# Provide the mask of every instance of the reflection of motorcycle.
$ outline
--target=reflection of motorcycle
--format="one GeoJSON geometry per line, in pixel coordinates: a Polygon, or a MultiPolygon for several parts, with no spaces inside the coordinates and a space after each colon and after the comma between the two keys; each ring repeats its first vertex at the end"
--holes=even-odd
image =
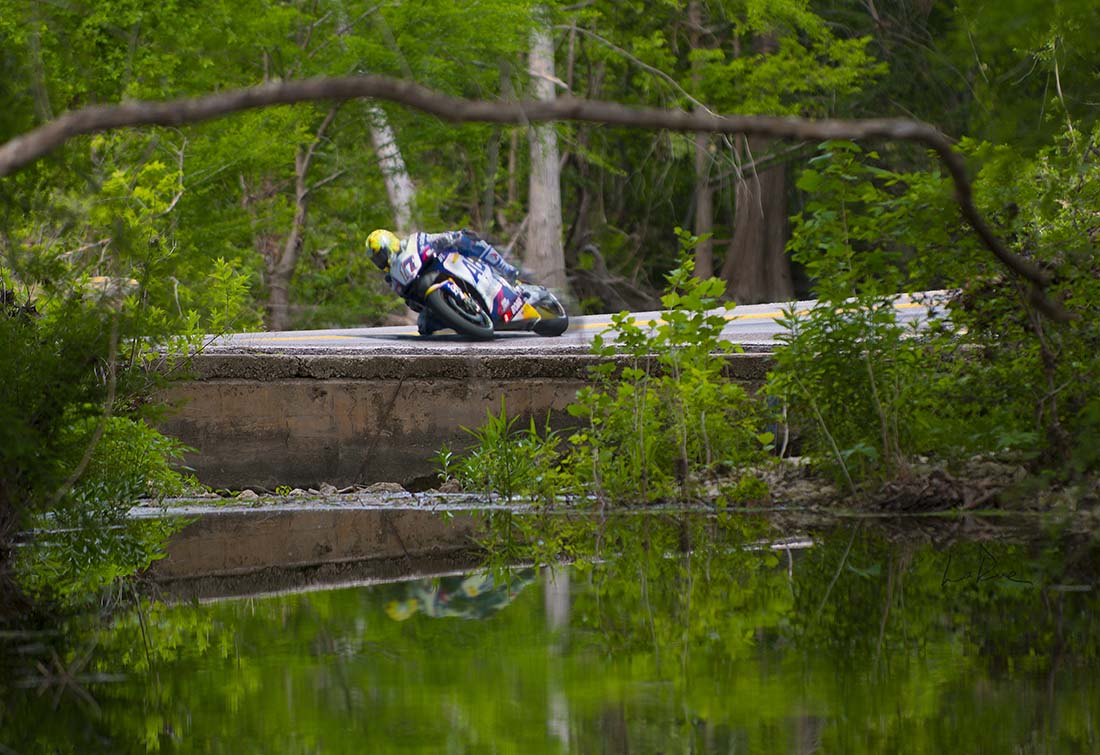
{"type": "Polygon", "coordinates": [[[524,569],[509,574],[502,579],[498,578],[487,572],[458,576],[418,580],[401,583],[398,595],[386,603],[384,608],[388,616],[397,621],[403,621],[418,612],[434,618],[445,617],[457,617],[471,619],[484,618],[509,604],[520,591],[535,580],[536,574],[535,569],[524,569]]]}
{"type": "Polygon", "coordinates": [[[406,299],[430,309],[437,319],[463,336],[478,339],[491,339],[496,331],[532,331],[543,336],[559,336],[568,328],[568,319],[564,308],[551,291],[542,286],[525,282],[512,282],[499,275],[495,269],[481,260],[455,252],[436,254],[429,250],[422,252],[408,245],[391,264],[390,273],[394,280],[405,287],[406,299]]]}

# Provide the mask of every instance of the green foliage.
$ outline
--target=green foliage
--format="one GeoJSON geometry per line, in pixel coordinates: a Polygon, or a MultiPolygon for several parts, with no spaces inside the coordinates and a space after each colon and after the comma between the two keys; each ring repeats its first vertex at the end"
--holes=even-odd
{"type": "Polygon", "coordinates": [[[719,472],[728,472],[760,458],[761,446],[758,436],[761,414],[744,389],[723,376],[725,358],[735,347],[720,338],[732,305],[718,306],[725,285],[717,279],[700,280],[692,276],[693,262],[689,253],[696,240],[679,230],[685,249],[680,265],[669,276],[661,320],[640,324],[626,311],[614,316],[609,331],[594,338],[591,351],[605,359],[592,370],[593,385],[581,390],[568,412],[585,424],[569,438],[572,445],[570,467],[596,496],[618,502],[653,501],[679,494],[688,496],[695,482],[719,472]]]}
{"type": "MultiPolygon", "coordinates": [[[[372,262],[361,252],[359,243],[341,243],[326,250],[321,250],[300,262],[296,273],[293,297],[296,304],[294,327],[299,328],[316,329],[334,327],[345,327],[355,324],[379,325],[382,317],[400,303],[385,284],[372,262]]],[[[365,238],[365,234],[349,233],[351,239],[365,238]]]]}
{"type": "Polygon", "coordinates": [[[1096,160],[1096,133],[1087,140],[1077,133],[1026,161],[1017,150],[966,141],[961,147],[984,161],[974,192],[983,210],[1009,230],[1014,249],[1052,273],[1051,293],[1075,314],[1069,323],[1050,322],[1031,307],[1026,289],[965,233],[939,176],[898,173],[876,165],[878,156],[847,143],[829,143],[799,180],[799,187],[812,194],[802,215],[795,219],[790,251],[813,277],[820,301],[808,312],[787,311],[784,322],[789,327],[768,392],[788,403],[807,433],[809,454],[824,460],[849,483],[862,477],[902,475],[913,456],[1017,452],[1072,475],[1095,469],[1097,461],[1087,452],[1097,371],[1095,329],[1090,322],[1100,300],[1095,265],[1096,160]],[[894,292],[948,287],[948,317],[919,332],[898,324],[892,299],[894,292]]]}
{"type": "Polygon", "coordinates": [[[157,499],[181,495],[197,483],[181,474],[179,464],[185,452],[192,451],[175,440],[162,435],[144,422],[124,417],[110,417],[102,420],[87,418],[81,423],[67,428],[62,442],[70,454],[69,465],[74,469],[87,453],[87,463],[75,487],[79,489],[87,485],[104,487],[114,486],[120,491],[137,491],[141,497],[157,499]]]}
{"type": "Polygon", "coordinates": [[[970,143],[965,146],[987,160],[977,184],[976,197],[984,208],[1011,229],[1014,247],[1052,274],[1051,296],[1063,302],[1074,318],[1066,323],[1051,322],[1033,309],[1026,289],[992,266],[955,258],[949,262],[965,282],[951,310],[951,317],[965,332],[965,342],[971,345],[975,355],[971,379],[983,388],[966,403],[969,416],[986,415],[995,420],[997,433],[1034,436],[1032,450],[1043,455],[1044,466],[1062,469],[1070,476],[1098,469],[1091,455],[1093,406],[1100,377],[1100,360],[1095,319],[1100,303],[1100,279],[1097,274],[1098,228],[1096,209],[1100,204],[1100,163],[1095,152],[1100,141],[1100,128],[1088,134],[1070,133],[1026,161],[1014,150],[970,143]]]}
{"type": "Polygon", "coordinates": [[[487,421],[482,427],[467,430],[474,439],[474,447],[457,461],[445,446],[437,456],[443,478],[456,480],[467,489],[483,492],[487,497],[495,495],[508,500],[520,494],[543,500],[551,500],[567,491],[560,486],[565,481],[558,472],[558,434],[547,425],[540,431],[532,418],[526,428],[516,429],[517,418],[508,416],[502,399],[500,415],[487,412],[487,421]]]}
{"type": "Polygon", "coordinates": [[[951,199],[949,183],[936,173],[899,173],[879,165],[880,155],[848,141],[832,141],[822,144],[818,155],[811,159],[797,180],[797,187],[808,194],[804,209],[793,220],[789,250],[794,260],[801,263],[812,280],[817,297],[837,304],[857,294],[886,295],[900,293],[909,282],[909,268],[933,269],[946,249],[962,243],[967,251],[974,251],[973,242],[962,238],[958,213],[951,199]],[[936,262],[924,262],[934,254],[936,262]]]}
{"type": "Polygon", "coordinates": [[[967,367],[957,359],[960,344],[949,329],[922,330],[899,323],[894,297],[901,291],[949,285],[956,279],[945,258],[983,260],[987,255],[965,239],[945,181],[936,174],[900,173],[878,166],[879,155],[849,142],[828,142],[799,178],[798,187],[810,195],[803,212],[794,219],[790,253],[812,277],[818,301],[809,311],[785,310],[781,322],[786,328],[767,391],[791,409],[792,422],[804,430],[806,454],[822,462],[850,487],[862,478],[904,475],[909,461],[919,454],[945,456],[981,448],[979,427],[966,421],[954,402],[967,367]]]}
{"type": "Polygon", "coordinates": [[[725,355],[736,349],[720,337],[731,305],[718,307],[725,286],[716,279],[701,280],[692,276],[691,248],[696,239],[679,230],[685,249],[680,266],[669,275],[661,320],[638,324],[627,311],[614,316],[611,328],[593,339],[591,351],[602,359],[591,370],[593,385],[581,389],[567,411],[582,424],[568,436],[568,448],[560,453],[557,435],[548,428],[540,434],[533,422],[526,431],[516,431],[502,404],[501,413],[473,432],[476,442],[472,451],[457,462],[447,448],[438,457],[444,476],[453,476],[468,487],[509,497],[520,491],[546,501],[576,489],[615,503],[641,503],[694,495],[699,482],[722,473],[737,473],[741,466],[761,460],[771,436],[760,432],[763,416],[744,388],[724,377],[725,355]]]}
{"type": "Polygon", "coordinates": [[[719,104],[722,111],[782,115],[825,115],[837,97],[847,97],[858,91],[886,71],[886,65],[877,61],[867,51],[869,39],[838,39],[826,34],[809,42],[794,36],[781,37],[774,51],[724,59],[722,55],[705,55],[707,64],[702,86],[708,100],[719,104]]]}
{"type": "Polygon", "coordinates": [[[38,603],[59,605],[69,610],[95,603],[105,591],[148,567],[150,563],[165,556],[164,543],[185,524],[185,520],[161,517],[131,518],[128,513],[144,490],[138,487],[125,488],[112,481],[111,483],[87,483],[70,493],[52,513],[36,518],[32,541],[20,550],[14,568],[23,590],[38,603]]]}
{"type": "MultiPolygon", "coordinates": [[[[756,475],[750,473],[742,475],[733,485],[726,485],[721,487],[717,502],[720,508],[731,505],[742,505],[760,502],[767,499],[770,491],[767,484],[756,475]]],[[[773,439],[770,433],[765,433],[758,437],[767,448],[773,439]]]]}
{"type": "Polygon", "coordinates": [[[967,0],[957,0],[954,26],[947,32],[944,46],[955,61],[969,69],[972,79],[972,122],[967,132],[979,138],[1041,148],[1059,135],[1069,123],[1096,122],[1097,106],[1087,93],[1095,88],[1095,62],[1100,54],[1100,45],[1093,31],[1100,22],[1100,8],[1087,0],[1065,0],[1036,13],[1036,6],[1027,0],[1009,0],[993,4],[967,0]]]}
{"type": "Polygon", "coordinates": [[[6,575],[12,565],[11,538],[22,529],[33,534],[18,551],[14,574],[33,597],[65,603],[92,598],[118,576],[133,574],[159,555],[162,542],[174,525],[157,522],[129,522],[126,514],[139,499],[178,493],[184,481],[174,468],[183,450],[144,423],[156,410],[146,404],[149,393],[163,382],[154,363],[179,361],[209,332],[239,324],[247,283],[224,259],[199,268],[178,252],[179,238],[174,224],[180,176],[155,159],[135,158],[132,143],[103,137],[94,142],[101,161],[95,168],[102,181],[97,194],[82,197],[53,186],[30,192],[35,213],[5,217],[0,274],[4,303],[0,318],[0,337],[7,355],[0,386],[0,550],[6,575]],[[194,279],[195,289],[180,283],[194,279]]]}
{"type": "Polygon", "coordinates": [[[892,298],[863,295],[839,305],[832,301],[821,301],[805,314],[788,308],[779,322],[788,330],[779,338],[784,345],[776,351],[775,367],[766,390],[787,405],[793,422],[802,430],[806,451],[824,461],[847,483],[871,476],[892,476],[904,471],[906,464],[917,452],[943,451],[928,443],[935,423],[949,422],[948,412],[938,403],[928,374],[936,369],[937,352],[912,328],[899,323],[892,298]]]}
{"type": "Polygon", "coordinates": [[[111,375],[109,360],[119,358],[112,344],[123,316],[109,308],[92,307],[78,298],[33,314],[8,308],[0,314],[0,337],[7,352],[20,358],[4,360],[0,382],[0,511],[3,515],[3,548],[19,529],[32,533],[19,549],[14,571],[24,590],[38,599],[68,602],[91,599],[117,577],[135,573],[161,554],[162,542],[177,525],[156,520],[130,521],[126,514],[140,498],[152,498],[181,493],[186,482],[175,467],[185,450],[138,419],[105,413],[107,409],[138,416],[126,403],[148,386],[141,373],[111,375]],[[113,391],[116,404],[109,403],[113,391]]]}

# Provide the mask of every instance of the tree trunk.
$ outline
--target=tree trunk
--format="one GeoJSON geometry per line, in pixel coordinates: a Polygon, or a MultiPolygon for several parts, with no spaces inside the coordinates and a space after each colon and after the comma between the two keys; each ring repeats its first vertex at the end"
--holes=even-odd
{"type": "Polygon", "coordinates": [[[694,234],[700,239],[695,248],[695,276],[702,279],[709,278],[714,274],[712,233],[713,229],[713,191],[709,179],[710,156],[708,151],[709,141],[708,135],[698,132],[695,136],[695,184],[694,188],[695,208],[694,234]]]}
{"type": "MultiPolygon", "coordinates": [[[[286,330],[289,325],[289,289],[300,251],[308,206],[308,194],[305,190],[303,176],[299,171],[296,177],[296,199],[294,215],[290,232],[285,239],[282,250],[274,260],[269,269],[269,293],[267,305],[267,330],[276,331],[286,330]]],[[[295,162],[301,164],[301,150],[295,162]]]]}
{"type": "MultiPolygon", "coordinates": [[[[790,264],[785,252],[787,237],[786,172],[783,164],[760,173],[748,172],[736,186],[734,230],[720,274],[727,283],[727,292],[737,302],[743,304],[784,301],[793,297],[790,264]]],[[[769,143],[767,139],[755,137],[748,140],[748,149],[743,149],[743,162],[751,162],[754,155],[763,154],[769,143]]]]}
{"type": "Polygon", "coordinates": [[[295,210],[290,230],[284,242],[281,252],[270,262],[268,279],[269,291],[267,306],[267,324],[269,331],[285,331],[289,325],[289,297],[290,285],[300,252],[306,221],[308,206],[308,190],[305,181],[309,161],[305,158],[305,150],[299,148],[296,157],[295,194],[295,210]]]}
{"type": "MultiPolygon", "coordinates": [[[[530,127],[529,221],[524,263],[527,269],[542,283],[552,288],[564,291],[567,285],[562,240],[562,229],[559,152],[555,127],[551,122],[530,127]]],[[[536,99],[551,102],[555,97],[554,50],[549,25],[535,27],[531,37],[530,67],[533,78],[533,92],[536,99]]]]}
{"type": "Polygon", "coordinates": [[[295,159],[295,210],[290,230],[284,242],[281,252],[269,262],[268,279],[269,293],[267,305],[267,328],[272,331],[284,330],[290,325],[289,314],[289,296],[291,283],[301,250],[306,224],[309,196],[312,189],[307,183],[308,174],[316,151],[327,129],[335,117],[338,108],[332,107],[320,125],[313,141],[306,147],[299,147],[295,159]]]}
{"type": "MultiPolygon", "coordinates": [[[[695,248],[695,276],[703,279],[711,277],[714,271],[713,258],[713,245],[710,237],[713,231],[713,190],[709,178],[709,171],[711,163],[710,146],[710,136],[703,132],[696,132],[694,140],[695,149],[694,160],[695,177],[694,190],[694,203],[695,209],[694,234],[700,239],[695,248]]],[[[692,51],[700,48],[703,23],[702,5],[700,0],[691,0],[688,10],[688,19],[690,27],[690,43],[692,51]]],[[[701,73],[699,61],[693,59],[691,76],[694,89],[698,92],[701,80],[701,73]]]]}
{"type": "Polygon", "coordinates": [[[368,113],[371,137],[379,163],[390,204],[394,214],[394,231],[402,237],[411,231],[414,217],[415,189],[403,159],[393,131],[388,122],[385,112],[377,105],[372,103],[368,107],[368,113]]]}
{"type": "Polygon", "coordinates": [[[500,156],[500,142],[502,135],[502,130],[498,127],[493,127],[487,147],[486,162],[486,174],[479,214],[482,220],[483,227],[479,230],[491,235],[493,229],[496,206],[495,199],[496,180],[499,172],[500,156]]]}

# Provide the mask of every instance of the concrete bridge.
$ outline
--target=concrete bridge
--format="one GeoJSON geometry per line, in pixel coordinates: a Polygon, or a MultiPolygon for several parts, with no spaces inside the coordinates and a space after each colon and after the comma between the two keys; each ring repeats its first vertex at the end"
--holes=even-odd
{"type": "MultiPolygon", "coordinates": [[[[575,318],[565,336],[551,339],[525,334],[506,334],[490,342],[471,342],[446,334],[421,339],[411,327],[235,335],[214,342],[194,358],[192,379],[170,387],[165,398],[179,409],[161,424],[161,429],[197,450],[186,459],[202,483],[218,488],[318,487],[323,481],[338,486],[386,481],[417,487],[435,478],[434,454],[445,444],[457,449],[470,444],[465,427],[480,427],[489,411],[499,412],[503,400],[510,416],[533,417],[559,427],[570,421],[564,410],[587,380],[587,370],[597,359],[587,352],[592,336],[607,327],[609,316],[575,318]]],[[[770,347],[779,331],[780,304],[739,307],[729,314],[725,337],[744,346],[746,353],[729,356],[727,371],[732,378],[755,386],[763,381],[770,364],[770,347]]],[[[907,319],[925,317],[926,307],[904,296],[897,303],[899,315],[907,319]]],[[[659,313],[639,313],[635,317],[641,324],[659,318],[659,313]]],[[[796,302],[796,309],[812,303],[796,302]]]]}

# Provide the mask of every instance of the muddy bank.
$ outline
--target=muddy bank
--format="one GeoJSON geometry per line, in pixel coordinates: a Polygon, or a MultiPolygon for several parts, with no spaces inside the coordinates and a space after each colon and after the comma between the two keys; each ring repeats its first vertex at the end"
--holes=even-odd
{"type": "Polygon", "coordinates": [[[909,465],[894,480],[857,485],[853,490],[839,484],[797,459],[789,459],[754,471],[769,487],[769,496],[761,505],[792,504],[824,509],[838,509],[877,514],[907,514],[984,511],[1051,513],[1079,512],[1086,517],[1094,513],[1100,516],[1100,479],[1094,478],[1068,483],[1041,479],[1020,462],[990,458],[977,457],[964,462],[948,464],[919,460],[909,465]]]}

